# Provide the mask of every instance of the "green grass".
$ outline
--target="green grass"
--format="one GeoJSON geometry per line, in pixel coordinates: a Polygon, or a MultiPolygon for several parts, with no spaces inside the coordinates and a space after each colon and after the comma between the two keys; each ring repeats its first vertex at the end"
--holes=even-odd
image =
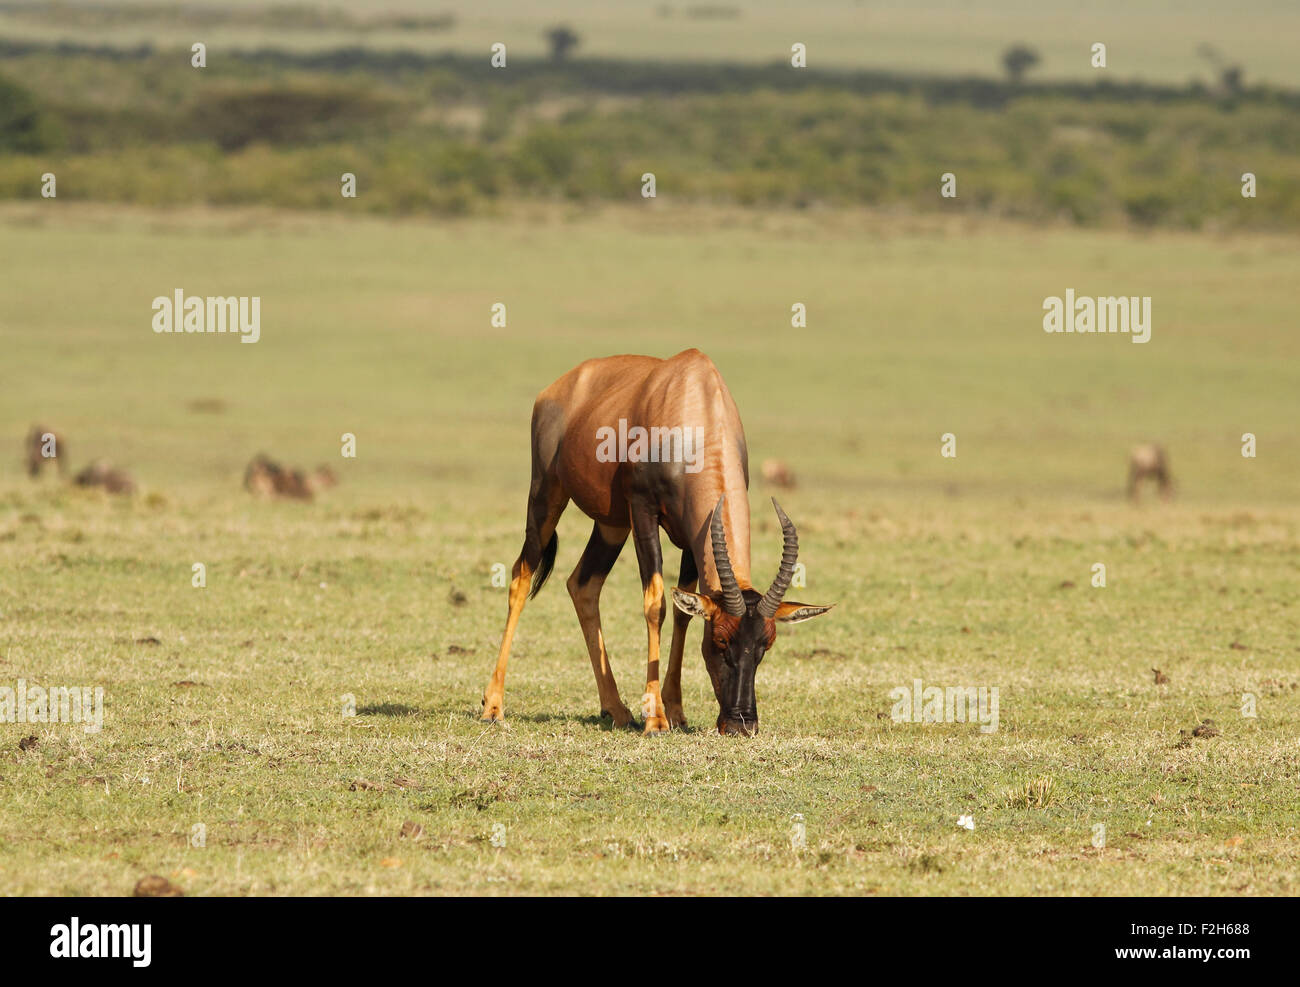
{"type": "MultiPolygon", "coordinates": [[[[670,203],[595,211],[517,206],[505,218],[434,224],[249,212],[145,212],[56,202],[0,211],[5,384],[0,390],[0,430],[14,454],[0,463],[0,683],[103,686],[106,727],[0,725],[0,881],[10,893],[125,894],[143,874],[168,874],[190,894],[485,893],[1269,894],[1287,892],[1294,872],[1300,629],[1295,608],[1300,478],[1290,283],[1300,242],[1292,237],[1096,233],[861,213],[772,214],[678,209],[670,203]],[[781,500],[800,528],[807,601],[839,603],[830,616],[784,633],[757,675],[763,734],[747,743],[709,734],[716,710],[691,629],[684,680],[689,731],[650,739],[601,725],[589,664],[563,584],[589,531],[574,509],[561,521],[557,576],[525,612],[506,688],[507,724],[485,728],[476,718],[506,606],[489,573],[518,552],[527,482],[527,421],[533,394],[582,357],[615,352],[670,354],[693,344],[711,354],[728,380],[746,423],[752,459],[783,458],[800,480],[781,500]],[[1040,328],[1042,298],[1066,290],[1153,295],[1153,340],[1048,337],[1040,328]],[[128,502],[21,476],[17,441],[35,420],[63,429],[74,468],[101,454],[133,470],[144,490],[128,502]],[[153,335],[149,301],[179,286],[194,294],[261,294],[262,342],[153,335]],[[889,691],[914,681],[1000,688],[1000,726],[893,724],[889,691]],[[300,465],[333,462],[343,483],[311,506],[253,502],[238,486],[243,465],[259,449],[300,465]],[[1121,499],[1127,447],[1150,437],[1166,443],[1180,489],[1174,504],[1131,507],[1121,499]],[[1223,734],[1183,743],[1179,734],[1208,717],[1223,734]],[[1023,793],[1050,778],[1047,804],[1027,809],[1023,793]],[[808,304],[809,328],[788,327],[792,302],[808,304]],[[338,458],[341,433],[358,435],[358,459],[338,458]],[[804,816],[807,849],[791,849],[793,815],[804,816]],[[957,433],[958,459],[939,457],[939,435],[957,433]],[[1243,431],[1259,435],[1258,459],[1239,456],[1243,431]],[[508,328],[488,326],[494,301],[508,304],[508,328]],[[192,563],[207,565],[207,588],[190,587],[192,563]],[[185,846],[197,823],[207,826],[206,849],[185,846]],[[1258,718],[1239,714],[1244,692],[1258,697],[1258,718]],[[1104,590],[1088,582],[1095,561],[1109,570],[1104,590]],[[400,838],[404,821],[424,826],[423,840],[400,838]],[[1094,824],[1106,826],[1106,848],[1091,847],[1094,824]]],[[[624,700],[635,707],[645,660],[636,568],[628,552],[605,589],[605,629],[624,700]]],[[[759,482],[752,491],[755,573],[774,571],[780,538],[759,482]]]]}

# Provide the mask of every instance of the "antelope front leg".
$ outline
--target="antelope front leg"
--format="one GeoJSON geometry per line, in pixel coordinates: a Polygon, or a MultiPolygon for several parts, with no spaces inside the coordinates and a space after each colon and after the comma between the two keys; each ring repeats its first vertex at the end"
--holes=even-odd
{"type": "MultiPolygon", "coordinates": [[[[680,680],[686,632],[691,616],[673,606],[674,625],[667,672],[662,685],[662,695],[667,719],[671,728],[681,729],[687,726],[682,705],[682,697],[680,680]]],[[[677,587],[693,592],[696,588],[698,574],[693,556],[689,550],[684,550],[677,587]]]]}
{"type": "Polygon", "coordinates": [[[659,683],[660,634],[665,612],[664,587],[662,575],[662,562],[657,509],[648,505],[635,503],[631,505],[631,518],[643,589],[643,610],[647,626],[648,654],[646,687],[641,700],[645,734],[666,733],[671,728],[665,711],[659,683]]]}
{"type": "Polygon", "coordinates": [[[662,686],[662,695],[665,713],[670,726],[675,729],[683,729],[688,725],[683,710],[680,678],[685,640],[686,629],[689,618],[679,612],[674,614],[674,624],[667,671],[662,686]]]}
{"type": "Polygon", "coordinates": [[[642,699],[642,709],[644,717],[644,734],[653,734],[669,732],[670,723],[666,713],[659,683],[660,636],[664,615],[664,590],[662,576],[656,572],[644,590],[644,612],[647,624],[648,638],[648,657],[646,689],[642,699]]]}

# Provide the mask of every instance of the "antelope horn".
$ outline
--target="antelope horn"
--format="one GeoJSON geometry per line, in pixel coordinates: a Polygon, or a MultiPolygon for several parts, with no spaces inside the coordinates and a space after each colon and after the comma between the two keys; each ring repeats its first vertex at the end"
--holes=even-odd
{"type": "Polygon", "coordinates": [[[783,551],[779,570],[770,587],[757,606],[757,612],[766,619],[773,619],[791,583],[798,554],[798,538],[796,528],[773,497],[772,501],[783,530],[783,551]]]}
{"type": "Polygon", "coordinates": [[[711,538],[714,562],[724,600],[723,607],[725,612],[735,617],[742,617],[745,612],[744,600],[729,559],[722,519],[724,496],[719,499],[711,520],[711,538]]]}

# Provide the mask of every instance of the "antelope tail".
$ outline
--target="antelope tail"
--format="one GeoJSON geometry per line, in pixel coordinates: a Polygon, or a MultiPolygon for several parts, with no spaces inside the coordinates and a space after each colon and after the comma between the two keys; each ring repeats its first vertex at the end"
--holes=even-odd
{"type": "Polygon", "coordinates": [[[533,576],[529,600],[538,594],[550,575],[555,562],[558,543],[557,533],[553,533],[548,543],[543,550],[539,566],[533,576]]]}

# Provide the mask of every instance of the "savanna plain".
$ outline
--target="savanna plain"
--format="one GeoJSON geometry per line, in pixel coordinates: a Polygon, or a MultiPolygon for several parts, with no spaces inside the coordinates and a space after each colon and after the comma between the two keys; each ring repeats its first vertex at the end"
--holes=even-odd
{"type": "MultiPolygon", "coordinates": [[[[1294,894],[1300,802],[1299,429],[1294,281],[1300,242],[1287,233],[1091,229],[864,209],[760,210],[677,204],[668,196],[636,205],[520,203],[489,216],[399,219],[330,213],[27,202],[0,209],[0,418],[11,453],[0,464],[0,682],[104,688],[104,729],[91,735],[79,724],[0,724],[0,888],[11,894],[127,894],[141,876],[161,873],[190,894],[1294,894]],[[771,578],[781,544],[768,496],[775,493],[799,527],[807,582],[790,595],[836,610],[781,635],[757,674],[762,734],[745,742],[710,732],[717,711],[692,625],[683,678],[688,729],[655,738],[601,720],[591,670],[564,583],[590,532],[575,507],[560,521],[556,576],[524,612],[507,680],[505,724],[478,720],[507,605],[493,568],[512,564],[523,536],[531,398],[580,359],[628,351],[666,356],[694,345],[712,356],[730,385],[749,433],[755,580],[771,578]],[[151,333],[150,299],[174,291],[262,296],[261,341],[151,333]],[[1153,337],[1047,335],[1041,328],[1043,298],[1065,293],[1152,295],[1153,337]],[[125,499],[22,473],[18,443],[34,421],[59,427],[74,470],[99,455],[131,468],[142,489],[125,499]],[[893,722],[891,690],[915,682],[999,689],[999,726],[893,722]],[[244,464],[259,450],[301,464],[330,463],[341,483],[309,504],[255,501],[240,487],[244,464]],[[1178,487],[1172,501],[1124,499],[1127,450],[1147,439],[1165,444],[1178,487]],[[756,475],[762,459],[782,459],[798,485],[771,491],[756,475]],[[790,326],[794,303],[807,305],[807,328],[790,326]],[[340,457],[342,434],[356,435],[357,457],[340,457]],[[1257,457],[1241,456],[1245,432],[1257,436],[1257,457]],[[955,435],[956,457],[940,456],[943,433],[955,435]]],[[[635,561],[629,549],[604,590],[603,623],[625,703],[639,705],[646,647],[635,561]]],[[[665,542],[665,578],[676,577],[677,555],[665,542]]]]}

